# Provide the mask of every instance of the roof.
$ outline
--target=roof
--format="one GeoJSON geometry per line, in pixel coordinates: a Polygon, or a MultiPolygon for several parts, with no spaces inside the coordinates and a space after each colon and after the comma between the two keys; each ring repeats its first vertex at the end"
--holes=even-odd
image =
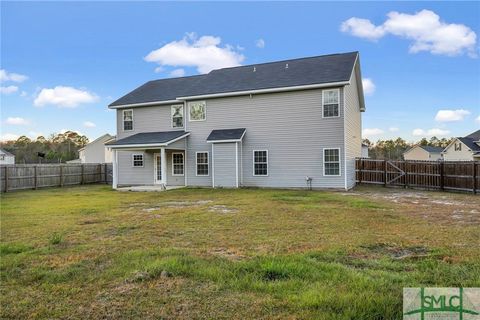
{"type": "Polygon", "coordinates": [[[480,141],[480,130],[478,130],[466,136],[465,138],[469,138],[474,140],[475,141],[480,141]]]}
{"type": "Polygon", "coordinates": [[[78,150],[79,151],[80,151],[84,150],[87,145],[89,145],[93,144],[99,141],[105,139],[103,138],[108,138],[104,141],[106,142],[110,141],[116,137],[114,136],[113,136],[108,133],[107,133],[103,135],[90,142],[86,145],[78,150]]]}
{"type": "Polygon", "coordinates": [[[419,145],[419,147],[420,147],[426,151],[430,153],[441,153],[444,149],[443,147],[429,146],[419,145]]]}
{"type": "Polygon", "coordinates": [[[0,152],[6,155],[7,156],[15,156],[15,155],[9,152],[4,149],[0,148],[0,152]]]}
{"type": "Polygon", "coordinates": [[[207,138],[207,142],[219,142],[236,141],[240,141],[243,137],[247,129],[243,128],[237,128],[235,129],[228,129],[216,130],[212,130],[210,134],[207,138]]]}
{"type": "Polygon", "coordinates": [[[359,52],[350,52],[348,53],[334,54],[250,65],[218,69],[204,75],[156,80],[148,82],[110,104],[109,107],[154,102],[172,101],[180,97],[195,96],[266,89],[344,82],[349,81],[359,52]]]}
{"type": "Polygon", "coordinates": [[[167,131],[163,132],[148,132],[135,134],[131,136],[121,139],[114,141],[109,142],[104,145],[112,147],[117,147],[137,145],[139,146],[146,145],[167,145],[189,135],[189,132],[181,131],[167,131]]]}
{"type": "Polygon", "coordinates": [[[472,138],[464,137],[460,137],[456,139],[460,140],[463,143],[470,149],[473,151],[480,151],[480,147],[479,145],[475,143],[476,139],[472,138]]]}

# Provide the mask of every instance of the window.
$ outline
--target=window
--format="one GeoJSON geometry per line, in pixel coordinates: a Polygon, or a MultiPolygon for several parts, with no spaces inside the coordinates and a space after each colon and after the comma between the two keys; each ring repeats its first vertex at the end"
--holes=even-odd
{"type": "Polygon", "coordinates": [[[189,115],[190,113],[189,120],[192,121],[202,121],[206,120],[206,102],[204,101],[199,101],[197,102],[190,102],[189,105],[189,115]]]}
{"type": "Polygon", "coordinates": [[[254,172],[254,176],[267,176],[268,174],[268,150],[264,150],[256,151],[254,149],[253,154],[254,172]]]}
{"type": "Polygon", "coordinates": [[[339,89],[335,89],[331,90],[323,90],[322,98],[323,100],[322,104],[323,108],[323,116],[324,118],[331,117],[338,117],[339,115],[339,89]]]}
{"type": "Polygon", "coordinates": [[[123,130],[125,131],[129,131],[133,130],[133,110],[123,110],[123,130]]]}
{"type": "Polygon", "coordinates": [[[175,105],[171,106],[172,126],[172,128],[183,128],[184,124],[183,125],[184,113],[184,106],[182,105],[175,105]]]}
{"type": "Polygon", "coordinates": [[[209,165],[208,152],[197,152],[196,155],[196,175],[199,176],[208,176],[209,174],[209,165]]]}
{"type": "Polygon", "coordinates": [[[144,163],[143,154],[133,154],[132,157],[133,163],[133,167],[143,167],[144,165],[144,163]]]}
{"type": "Polygon", "coordinates": [[[0,160],[5,160],[5,155],[4,154],[0,154],[0,160]]]}
{"type": "Polygon", "coordinates": [[[339,149],[324,149],[324,175],[327,176],[339,176],[340,174],[340,160],[339,149]]]}
{"type": "Polygon", "coordinates": [[[182,153],[173,153],[172,156],[172,175],[175,176],[183,176],[184,174],[184,154],[182,153]]]}
{"type": "Polygon", "coordinates": [[[462,144],[460,143],[455,143],[454,146],[454,151],[460,151],[462,150],[461,146],[462,148],[462,144]]]}

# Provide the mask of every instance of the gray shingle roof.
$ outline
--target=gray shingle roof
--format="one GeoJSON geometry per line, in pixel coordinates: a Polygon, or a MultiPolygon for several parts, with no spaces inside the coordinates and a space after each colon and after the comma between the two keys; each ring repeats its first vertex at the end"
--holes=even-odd
{"type": "Polygon", "coordinates": [[[480,151],[480,146],[475,143],[476,139],[464,137],[465,138],[459,137],[458,139],[463,143],[470,149],[475,152],[476,151],[480,151]]]}
{"type": "Polygon", "coordinates": [[[132,145],[136,144],[140,145],[147,144],[163,144],[167,143],[188,133],[184,131],[167,131],[165,132],[150,132],[140,133],[121,139],[107,143],[104,145],[111,146],[132,145]]]}
{"type": "Polygon", "coordinates": [[[240,140],[243,136],[246,130],[245,128],[238,128],[234,129],[228,129],[216,130],[212,130],[207,139],[208,142],[222,141],[231,140],[240,140]]]}
{"type": "Polygon", "coordinates": [[[441,147],[429,146],[424,146],[420,145],[421,148],[428,152],[433,153],[440,153],[445,149],[441,147]]]}
{"type": "Polygon", "coordinates": [[[173,100],[179,97],[254,90],[296,86],[347,81],[350,79],[358,52],[318,56],[251,65],[214,70],[204,75],[150,81],[110,104],[111,107],[123,105],[173,100]]]}
{"type": "Polygon", "coordinates": [[[470,138],[474,140],[475,141],[480,141],[480,130],[478,130],[466,136],[465,138],[470,138]]]}
{"type": "Polygon", "coordinates": [[[4,149],[0,148],[0,151],[7,156],[13,156],[15,155],[9,152],[4,149]]]}

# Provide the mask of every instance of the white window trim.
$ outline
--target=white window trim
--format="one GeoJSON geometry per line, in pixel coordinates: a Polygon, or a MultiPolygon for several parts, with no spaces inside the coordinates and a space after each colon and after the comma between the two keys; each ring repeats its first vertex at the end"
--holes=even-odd
{"type": "MultiPolygon", "coordinates": [[[[196,176],[202,177],[209,176],[210,174],[210,156],[208,151],[197,151],[195,154],[195,170],[196,176]],[[206,153],[207,155],[207,162],[206,164],[208,168],[208,174],[198,174],[198,156],[196,156],[200,153],[206,153]]],[[[206,163],[202,163],[200,164],[204,164],[206,163]]]]}
{"type": "Polygon", "coordinates": [[[340,89],[338,88],[334,88],[336,89],[326,89],[322,90],[322,109],[321,107],[322,118],[326,119],[335,118],[339,118],[340,116],[341,111],[340,108],[340,89]],[[331,116],[325,117],[324,114],[324,100],[325,96],[324,92],[326,92],[327,91],[337,91],[338,93],[338,115],[336,116],[331,116]]]}
{"type": "Polygon", "coordinates": [[[264,149],[255,149],[257,150],[253,150],[252,156],[253,164],[253,176],[265,177],[269,176],[269,154],[268,150],[264,149]],[[265,151],[266,153],[267,159],[266,159],[267,169],[267,173],[268,174],[264,175],[255,174],[255,152],[261,152],[259,151],[265,151]]]}
{"type": "Polygon", "coordinates": [[[206,121],[207,117],[207,105],[206,101],[193,101],[188,103],[188,116],[189,122],[199,122],[206,121]],[[198,102],[203,102],[205,105],[205,115],[204,119],[198,120],[193,120],[191,119],[191,115],[190,110],[192,102],[193,103],[200,103],[198,102]]]}
{"type": "Polygon", "coordinates": [[[171,120],[170,124],[172,129],[184,129],[185,127],[185,106],[182,104],[174,104],[176,105],[171,105],[170,111],[171,115],[170,120],[171,120]],[[183,108],[183,126],[179,127],[174,127],[173,124],[173,116],[172,111],[173,107],[179,107],[177,106],[182,106],[183,108]]]}
{"type": "Polygon", "coordinates": [[[184,176],[185,174],[185,158],[184,153],[180,152],[173,152],[172,155],[172,176],[184,176]],[[175,155],[178,154],[182,155],[182,162],[183,174],[175,174],[174,171],[174,155],[175,155]]]}
{"type": "MultiPolygon", "coordinates": [[[[341,156],[340,148],[323,148],[322,154],[323,164],[323,176],[328,177],[337,177],[342,175],[341,156]],[[339,160],[338,159],[339,169],[339,174],[337,175],[327,175],[325,172],[325,150],[338,150],[339,160]]],[[[333,163],[332,161],[331,163],[333,163]]]]}
{"type": "Polygon", "coordinates": [[[122,110],[122,130],[125,131],[133,131],[134,129],[134,114],[133,109],[126,109],[122,110]],[[128,130],[125,130],[124,121],[125,123],[124,117],[124,113],[127,111],[131,111],[132,115],[132,129],[128,130]]]}
{"type": "Polygon", "coordinates": [[[132,155],[132,168],[143,168],[145,164],[145,160],[144,153],[135,153],[133,154],[132,155]],[[134,163],[134,156],[140,156],[138,155],[142,156],[142,166],[135,166],[134,163]]]}

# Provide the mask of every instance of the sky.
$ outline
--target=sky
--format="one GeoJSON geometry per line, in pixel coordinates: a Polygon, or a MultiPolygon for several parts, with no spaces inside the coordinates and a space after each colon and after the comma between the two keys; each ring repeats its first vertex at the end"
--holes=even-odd
{"type": "Polygon", "coordinates": [[[9,2],[1,1],[0,140],[13,139],[23,134],[33,138],[39,135],[47,136],[67,130],[77,131],[93,139],[105,133],[115,133],[115,113],[107,108],[108,104],[149,80],[206,73],[216,68],[359,50],[367,110],[363,115],[363,137],[373,140],[401,137],[411,142],[434,135],[438,137],[464,136],[480,128],[480,2],[181,2],[9,2]]]}

